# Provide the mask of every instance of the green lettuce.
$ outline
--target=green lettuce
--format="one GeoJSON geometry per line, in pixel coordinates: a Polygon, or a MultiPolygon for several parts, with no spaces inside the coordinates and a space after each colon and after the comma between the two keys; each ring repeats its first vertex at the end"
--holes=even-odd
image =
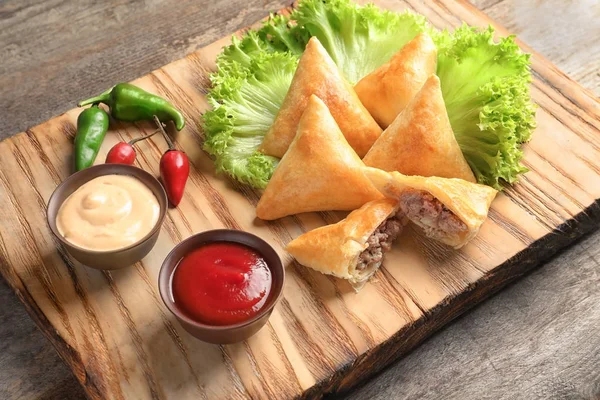
{"type": "Polygon", "coordinates": [[[266,24],[259,30],[258,35],[267,45],[269,51],[289,52],[296,55],[302,54],[307,43],[310,38],[310,33],[288,17],[281,15],[271,15],[266,24]]]}
{"type": "Polygon", "coordinates": [[[312,36],[316,36],[326,49],[346,78],[350,83],[355,84],[363,77],[386,62],[401,48],[418,34],[422,32],[431,30],[424,17],[410,12],[397,13],[380,9],[372,4],[360,6],[348,0],[302,0],[292,14],[292,18],[312,36]]]}
{"type": "Polygon", "coordinates": [[[274,119],[289,88],[298,60],[310,36],[317,36],[347,79],[354,83],[384,63],[405,44],[420,32],[429,32],[438,46],[438,74],[451,124],[461,149],[479,182],[500,189],[507,183],[513,183],[526,169],[520,163],[522,156],[521,144],[528,141],[535,126],[535,111],[530,99],[529,86],[531,75],[529,68],[529,55],[522,53],[511,36],[494,43],[492,28],[482,31],[464,25],[453,32],[439,32],[429,27],[424,17],[409,12],[397,13],[381,10],[373,5],[359,6],[348,0],[301,0],[290,16],[272,16],[259,30],[250,30],[241,38],[234,37],[217,59],[217,72],[211,75],[213,87],[207,97],[213,109],[204,114],[205,149],[214,156],[217,168],[241,182],[263,189],[270,179],[278,160],[256,151],[274,119]]]}
{"type": "Polygon", "coordinates": [[[272,123],[290,86],[298,62],[298,55],[302,53],[309,37],[305,31],[290,22],[288,17],[271,15],[268,21],[258,30],[250,30],[241,38],[233,37],[231,45],[225,47],[217,59],[217,72],[211,75],[212,88],[207,97],[212,109],[204,114],[202,123],[205,135],[204,149],[215,158],[217,171],[226,173],[238,181],[259,188],[264,188],[270,179],[278,160],[257,151],[266,132],[272,123]]]}
{"type": "Polygon", "coordinates": [[[518,175],[528,170],[520,164],[523,153],[520,145],[529,140],[535,125],[535,110],[530,98],[529,87],[531,79],[529,55],[522,53],[512,37],[503,38],[497,44],[493,39],[493,28],[481,31],[463,24],[451,34],[444,32],[438,38],[439,53],[438,58],[437,74],[440,78],[444,99],[453,131],[464,155],[479,182],[500,189],[507,183],[515,183],[518,175]]]}
{"type": "Polygon", "coordinates": [[[268,182],[276,165],[277,159],[263,154],[256,151],[277,113],[289,87],[297,65],[297,58],[291,53],[259,53],[248,61],[247,68],[238,63],[226,64],[231,74],[226,76],[220,72],[212,77],[214,87],[207,97],[213,109],[204,114],[205,149],[214,156],[217,170],[225,172],[241,182],[259,188],[264,188],[268,182]]]}
{"type": "Polygon", "coordinates": [[[318,36],[350,82],[355,82],[388,60],[401,47],[420,32],[429,29],[424,17],[410,13],[395,13],[381,10],[372,5],[360,7],[348,0],[317,1],[302,0],[289,18],[281,15],[272,16],[259,30],[250,30],[242,38],[232,37],[232,44],[226,47],[217,59],[217,72],[210,76],[213,87],[208,95],[208,100],[213,109],[203,115],[202,123],[205,134],[204,149],[215,158],[216,170],[224,172],[241,182],[263,189],[268,183],[278,160],[256,151],[271,124],[291,83],[299,55],[303,52],[308,39],[313,35],[318,36]]]}

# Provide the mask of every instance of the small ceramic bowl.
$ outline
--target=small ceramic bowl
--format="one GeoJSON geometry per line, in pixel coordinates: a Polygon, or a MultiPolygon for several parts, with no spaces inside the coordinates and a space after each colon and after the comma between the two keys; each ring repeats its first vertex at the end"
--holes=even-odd
{"type": "Polygon", "coordinates": [[[157,179],[147,172],[137,167],[121,164],[101,164],[80,171],[70,176],[57,187],[50,198],[47,208],[47,221],[52,232],[72,256],[81,263],[92,268],[104,270],[110,270],[119,269],[133,264],[145,257],[151,250],[155,244],[168,207],[168,202],[165,190],[157,179]],[[157,198],[160,208],[159,218],[153,229],[143,238],[135,244],[119,249],[107,251],[96,251],[82,248],[67,241],[58,231],[56,224],[56,218],[61,205],[71,194],[84,184],[93,179],[101,176],[114,174],[131,176],[139,180],[148,187],[157,198]]]}
{"type": "Polygon", "coordinates": [[[257,332],[265,325],[282,293],[285,275],[284,267],[276,251],[266,242],[260,238],[244,231],[222,229],[208,231],[191,236],[180,243],[169,253],[162,265],[159,275],[159,290],[163,301],[167,307],[175,316],[185,330],[195,337],[205,342],[216,344],[228,344],[243,341],[257,332]],[[270,294],[266,302],[257,315],[246,321],[231,325],[208,325],[192,319],[179,309],[173,298],[172,291],[172,278],[174,270],[184,256],[203,245],[216,242],[226,242],[246,245],[262,255],[271,271],[272,283],[270,294]]]}

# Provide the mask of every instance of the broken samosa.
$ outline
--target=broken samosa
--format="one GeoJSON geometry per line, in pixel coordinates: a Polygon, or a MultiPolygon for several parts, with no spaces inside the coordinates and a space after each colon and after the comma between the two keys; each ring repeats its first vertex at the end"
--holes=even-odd
{"type": "Polygon", "coordinates": [[[378,189],[387,197],[397,200],[402,211],[410,221],[421,227],[427,236],[456,248],[462,247],[474,237],[487,217],[490,205],[498,192],[493,188],[459,179],[452,179],[436,177],[407,176],[397,172],[387,172],[372,168],[365,168],[365,173],[378,189]]]}
{"type": "Polygon", "coordinates": [[[349,280],[352,286],[358,291],[380,267],[383,261],[384,253],[390,250],[393,241],[400,233],[406,221],[398,210],[398,201],[391,199],[379,199],[367,203],[360,208],[350,213],[346,218],[335,224],[324,226],[305,233],[288,244],[286,249],[299,263],[322,273],[349,280]]]}

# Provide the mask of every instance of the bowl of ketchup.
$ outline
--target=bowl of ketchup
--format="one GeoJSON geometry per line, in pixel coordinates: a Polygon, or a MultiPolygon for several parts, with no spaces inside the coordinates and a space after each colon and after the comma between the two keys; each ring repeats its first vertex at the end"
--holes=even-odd
{"type": "Polygon", "coordinates": [[[206,342],[218,344],[228,344],[242,341],[253,335],[265,325],[282,292],[285,273],[280,258],[272,247],[262,239],[245,231],[221,229],[208,231],[191,236],[180,243],[172,250],[163,262],[159,275],[159,290],[164,303],[179,321],[184,329],[197,338],[206,342]]]}

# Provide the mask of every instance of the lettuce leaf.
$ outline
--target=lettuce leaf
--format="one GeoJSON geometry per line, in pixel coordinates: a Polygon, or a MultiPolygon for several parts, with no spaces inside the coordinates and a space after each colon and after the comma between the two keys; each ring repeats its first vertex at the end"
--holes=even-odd
{"type": "Polygon", "coordinates": [[[281,15],[271,15],[269,19],[258,32],[259,37],[266,43],[270,51],[289,52],[296,55],[302,54],[307,43],[310,38],[310,34],[295,22],[288,17],[281,15]]]}
{"type": "Polygon", "coordinates": [[[437,73],[441,81],[442,90],[451,125],[460,146],[479,183],[502,189],[504,184],[516,182],[518,175],[528,170],[519,163],[523,155],[521,144],[529,140],[535,125],[535,109],[530,99],[529,86],[531,79],[529,55],[522,53],[512,36],[502,39],[496,43],[493,38],[493,28],[481,31],[463,24],[451,34],[444,32],[437,39],[439,49],[437,73]]]}
{"type": "Polygon", "coordinates": [[[289,18],[281,15],[271,15],[259,30],[249,30],[242,38],[232,37],[232,44],[226,47],[217,59],[217,72],[211,75],[212,88],[207,97],[212,109],[203,115],[202,124],[205,134],[204,150],[215,157],[217,171],[224,172],[241,182],[259,188],[264,188],[269,181],[278,160],[258,152],[257,149],[276,115],[290,86],[298,62],[298,55],[302,53],[309,37],[307,32],[291,22],[289,18]]]}
{"type": "Polygon", "coordinates": [[[529,87],[530,82],[529,55],[522,53],[511,36],[494,42],[492,27],[482,31],[464,25],[453,32],[438,32],[428,25],[424,17],[407,12],[401,13],[380,10],[373,5],[359,6],[348,0],[301,0],[290,16],[272,15],[260,29],[248,31],[242,38],[234,38],[217,59],[217,72],[211,75],[213,86],[207,98],[214,109],[202,115],[205,134],[205,150],[214,156],[217,168],[241,182],[263,189],[270,179],[278,160],[256,151],[282,103],[291,82],[298,59],[311,35],[317,36],[348,80],[354,83],[385,62],[406,43],[420,32],[429,31],[438,46],[438,75],[451,124],[462,151],[480,183],[500,189],[507,183],[514,183],[526,169],[519,163],[523,155],[521,145],[529,139],[535,126],[535,110],[530,98],[529,87]]]}
{"type": "Polygon", "coordinates": [[[273,121],[287,92],[297,65],[297,58],[289,53],[271,53],[261,52],[254,55],[245,67],[228,59],[221,60],[221,64],[227,67],[212,77],[214,87],[208,95],[208,100],[213,108],[203,115],[203,126],[206,139],[204,145],[205,150],[215,156],[216,170],[225,172],[239,181],[260,188],[264,188],[272,175],[277,159],[263,154],[256,151],[273,121]],[[227,73],[222,72],[226,69],[227,73]]]}
{"type": "Polygon", "coordinates": [[[203,115],[203,126],[206,138],[204,147],[207,152],[214,156],[217,169],[244,183],[264,189],[277,163],[277,158],[266,156],[256,151],[273,120],[290,85],[299,55],[303,52],[310,36],[317,35],[348,79],[355,82],[388,60],[401,47],[420,32],[429,29],[424,17],[409,13],[399,14],[381,10],[371,4],[360,8],[349,0],[302,0],[291,16],[271,15],[268,21],[258,30],[250,30],[242,38],[232,37],[232,44],[226,47],[217,59],[217,72],[210,76],[213,86],[207,98],[213,109],[203,115]]]}
{"type": "Polygon", "coordinates": [[[410,12],[397,13],[380,9],[371,3],[361,7],[349,0],[301,0],[291,17],[298,25],[308,31],[311,36],[316,36],[326,49],[332,58],[350,83],[355,84],[363,77],[389,60],[391,56],[417,35],[422,32],[431,30],[424,17],[410,12]]]}
{"type": "Polygon", "coordinates": [[[243,74],[245,70],[251,69],[252,60],[256,57],[262,57],[265,53],[280,52],[286,52],[299,56],[304,50],[306,44],[310,38],[307,32],[291,22],[288,16],[276,15],[271,15],[259,30],[249,30],[242,38],[232,37],[232,44],[224,48],[222,53],[217,58],[217,75],[224,76],[243,74]]]}

